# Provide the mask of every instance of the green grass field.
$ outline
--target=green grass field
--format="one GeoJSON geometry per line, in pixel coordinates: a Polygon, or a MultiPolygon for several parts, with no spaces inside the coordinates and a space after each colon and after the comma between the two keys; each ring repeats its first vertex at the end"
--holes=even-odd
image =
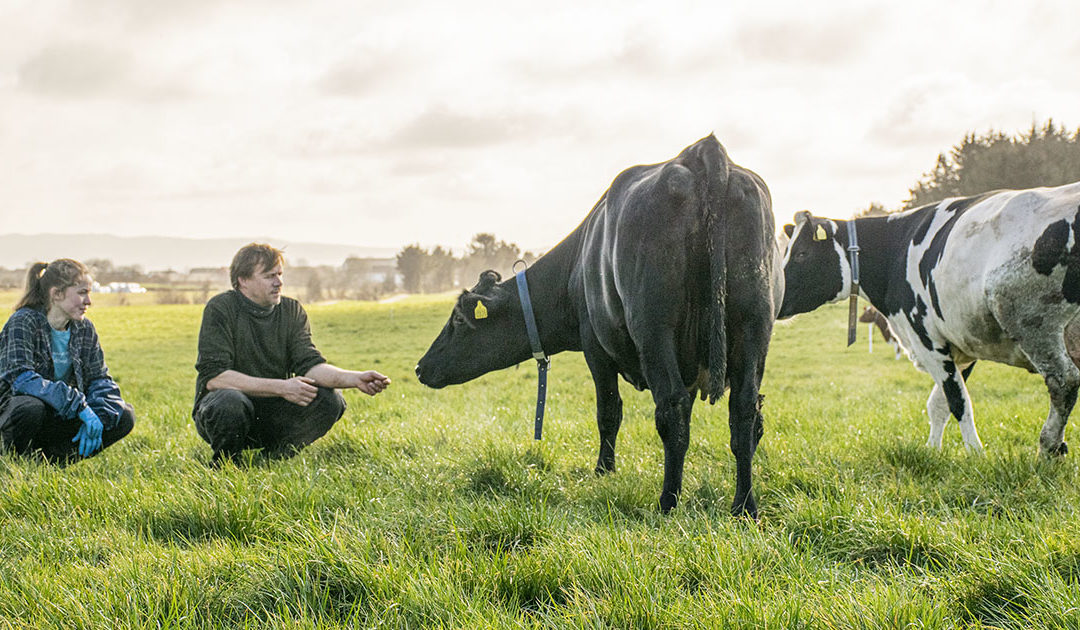
{"type": "Polygon", "coordinates": [[[1014,369],[980,363],[970,385],[986,457],[966,455],[955,425],[949,425],[942,453],[927,449],[924,404],[932,382],[879,341],[869,355],[864,324],[857,345],[845,349],[846,312],[840,305],[777,324],[764,385],[765,434],[754,463],[760,523],[728,517],[734,474],[724,402],[714,407],[696,404],[681,504],[669,517],[657,513],[663,459],[649,395],[623,385],[625,416],[614,475],[594,477],[597,440],[591,379],[579,353],[554,357],[544,441],[531,440],[536,373],[531,362],[438,392],[417,384],[412,367],[445,322],[451,297],[385,304],[346,303],[309,306],[315,341],[331,361],[346,368],[376,368],[395,379],[391,389],[375,399],[348,392],[349,410],[331,433],[291,461],[208,468],[209,451],[190,421],[200,306],[102,306],[91,309],[111,370],[138,414],[135,432],[100,457],[63,469],[11,457],[0,458],[0,628],[350,628],[359,627],[550,628],[1075,628],[1080,627],[1080,488],[1076,454],[1052,463],[1036,459],[1037,437],[1049,402],[1040,378],[1014,369]]]}

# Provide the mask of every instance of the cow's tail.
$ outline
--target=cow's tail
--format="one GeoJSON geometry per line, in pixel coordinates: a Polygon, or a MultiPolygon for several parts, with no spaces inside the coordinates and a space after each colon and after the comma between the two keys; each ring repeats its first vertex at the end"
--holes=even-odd
{"type": "Polygon", "coordinates": [[[726,384],[727,349],[728,345],[726,319],[727,277],[726,249],[727,221],[723,201],[726,195],[730,165],[725,149],[715,137],[711,135],[701,142],[702,150],[701,154],[704,172],[705,223],[707,235],[710,292],[709,309],[708,398],[710,405],[722,397],[726,384]]]}

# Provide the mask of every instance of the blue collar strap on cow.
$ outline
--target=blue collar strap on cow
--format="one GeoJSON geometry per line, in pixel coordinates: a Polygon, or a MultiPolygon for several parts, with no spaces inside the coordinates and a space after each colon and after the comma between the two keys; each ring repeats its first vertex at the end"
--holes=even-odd
{"type": "Polygon", "coordinates": [[[539,441],[542,437],[542,427],[546,401],[547,373],[550,363],[550,358],[546,356],[541,345],[524,270],[516,272],[516,277],[519,296],[522,307],[526,330],[533,355],[537,362],[538,370],[538,381],[537,400],[534,427],[534,439],[539,441]]]}
{"type": "Polygon", "coordinates": [[[856,339],[857,313],[857,303],[859,291],[860,276],[859,269],[859,250],[855,219],[847,220],[848,244],[847,250],[849,255],[851,274],[851,285],[849,303],[848,346],[852,345],[856,339]]]}

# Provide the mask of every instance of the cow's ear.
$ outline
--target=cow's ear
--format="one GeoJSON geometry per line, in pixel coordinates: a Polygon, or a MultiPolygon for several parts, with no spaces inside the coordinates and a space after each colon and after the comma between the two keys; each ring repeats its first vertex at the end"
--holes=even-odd
{"type": "Polygon", "coordinates": [[[795,225],[791,224],[786,224],[782,227],[784,232],[788,238],[792,237],[795,225]]]}
{"type": "Polygon", "coordinates": [[[478,283],[473,287],[472,292],[477,293],[484,293],[488,291],[501,281],[501,277],[499,273],[493,270],[486,270],[479,275],[478,283]]]}
{"type": "Polygon", "coordinates": [[[811,220],[812,214],[807,210],[797,212],[794,216],[795,226],[800,226],[804,223],[811,220]]]}

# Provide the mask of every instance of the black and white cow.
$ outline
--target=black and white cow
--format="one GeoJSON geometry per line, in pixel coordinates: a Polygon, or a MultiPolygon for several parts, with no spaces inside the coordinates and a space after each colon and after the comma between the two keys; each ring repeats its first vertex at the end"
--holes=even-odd
{"type": "MultiPolygon", "coordinates": [[[[596,471],[601,474],[615,469],[615,443],[623,415],[618,383],[619,375],[638,389],[650,389],[655,405],[655,423],[664,447],[664,477],[659,507],[666,512],[675,506],[680,492],[693,402],[697,390],[714,403],[730,384],[729,419],[737,475],[732,512],[756,516],[756,504],[751,491],[751,461],[762,432],[759,392],[773,321],[783,288],[769,192],[759,176],[731,162],[721,144],[710,134],[667,162],[628,168],[617,177],[578,228],[524,272],[543,352],[548,355],[567,350],[582,351],[594,380],[600,443],[596,471]]],[[[512,366],[533,356],[523,317],[523,299],[514,277],[502,282],[497,272],[483,272],[476,286],[459,297],[448,322],[415,368],[420,382],[436,388],[468,381],[494,370],[512,366]]]]}
{"type": "Polygon", "coordinates": [[[1049,391],[1051,407],[1040,435],[1040,454],[1065,455],[1064,428],[1077,397],[1080,373],[1066,349],[1066,337],[1074,337],[1080,311],[1080,183],[1051,188],[993,192],[966,198],[954,198],[897,214],[844,221],[812,217],[809,212],[796,213],[794,225],[784,226],[790,237],[784,260],[786,291],[779,317],[789,317],[850,296],[852,267],[849,261],[849,223],[855,227],[860,273],[859,294],[887,317],[892,330],[900,339],[917,367],[929,373],[936,382],[926,406],[930,420],[929,446],[940,447],[949,412],[958,419],[965,446],[974,452],[982,450],[965,381],[977,359],[986,359],[1040,373],[1049,391]]]}

